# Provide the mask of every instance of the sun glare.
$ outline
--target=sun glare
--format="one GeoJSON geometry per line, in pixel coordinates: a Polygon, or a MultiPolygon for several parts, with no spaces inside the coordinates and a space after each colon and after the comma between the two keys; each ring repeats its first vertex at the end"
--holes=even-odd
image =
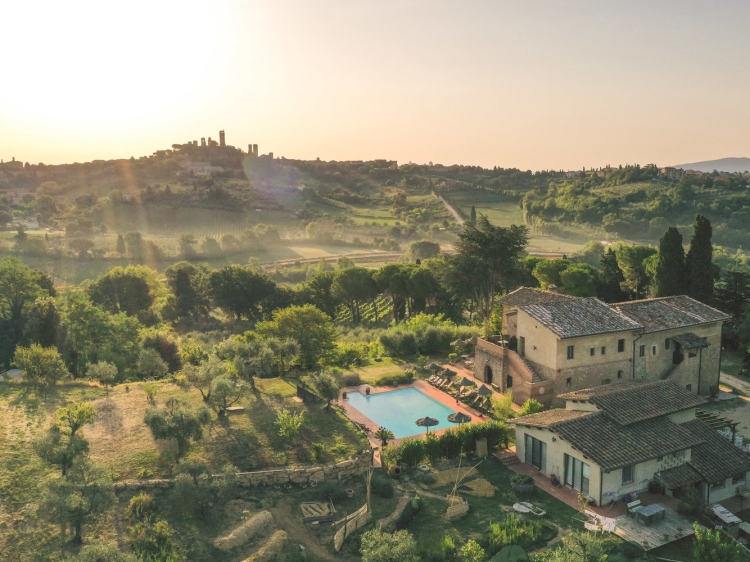
{"type": "Polygon", "coordinates": [[[6,21],[0,42],[3,52],[14,54],[6,58],[4,75],[13,81],[0,89],[0,101],[18,117],[27,122],[41,122],[66,129],[72,124],[79,128],[131,127],[157,119],[161,113],[179,110],[180,97],[201,85],[201,79],[212,57],[216,42],[210,3],[134,1],[127,2],[73,1],[17,2],[9,8],[4,8],[6,21]]]}

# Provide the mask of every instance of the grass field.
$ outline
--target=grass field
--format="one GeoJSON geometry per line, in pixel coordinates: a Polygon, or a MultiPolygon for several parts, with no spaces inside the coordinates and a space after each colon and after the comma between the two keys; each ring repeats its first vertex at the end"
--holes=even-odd
{"type": "Polygon", "coordinates": [[[742,365],[743,358],[741,354],[732,350],[724,349],[721,353],[721,372],[734,376],[738,376],[742,365]]]}
{"type": "MultiPolygon", "coordinates": [[[[524,225],[523,212],[517,201],[512,201],[487,192],[462,191],[448,194],[447,199],[450,203],[457,207],[468,217],[470,213],[473,204],[478,215],[485,214],[492,224],[499,226],[524,225]]],[[[581,249],[586,242],[592,239],[600,239],[602,234],[589,229],[582,229],[567,238],[556,235],[545,235],[534,232],[530,229],[528,252],[539,254],[569,254],[581,249]]]]}

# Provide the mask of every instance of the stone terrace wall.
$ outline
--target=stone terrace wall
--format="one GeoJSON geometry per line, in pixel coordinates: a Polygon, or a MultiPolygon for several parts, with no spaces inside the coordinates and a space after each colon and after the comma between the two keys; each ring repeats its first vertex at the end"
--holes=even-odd
{"type": "MultiPolygon", "coordinates": [[[[304,468],[306,467],[273,470],[237,473],[238,485],[251,487],[287,484],[301,484],[320,483],[326,481],[343,481],[366,471],[372,465],[372,451],[366,451],[362,454],[335,464],[304,468]]],[[[117,482],[113,485],[116,491],[167,488],[173,486],[174,480],[166,479],[152,479],[150,480],[133,480],[117,482]]]]}

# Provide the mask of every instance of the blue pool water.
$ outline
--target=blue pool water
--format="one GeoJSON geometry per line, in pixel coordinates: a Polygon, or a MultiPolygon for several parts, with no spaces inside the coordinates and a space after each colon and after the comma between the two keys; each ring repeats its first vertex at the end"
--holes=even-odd
{"type": "Polygon", "coordinates": [[[440,425],[431,427],[430,431],[453,427],[457,425],[448,421],[446,417],[455,411],[423,393],[419,390],[413,387],[369,395],[353,392],[348,394],[348,402],[368,418],[380,426],[385,427],[393,432],[396,438],[401,438],[425,432],[425,428],[416,425],[416,420],[426,416],[440,420],[440,425]]]}

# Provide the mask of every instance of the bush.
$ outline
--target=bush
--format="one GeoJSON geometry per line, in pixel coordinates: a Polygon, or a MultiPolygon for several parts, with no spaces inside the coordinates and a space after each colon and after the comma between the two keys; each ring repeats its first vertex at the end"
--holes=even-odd
{"type": "Polygon", "coordinates": [[[428,435],[424,442],[424,453],[426,458],[434,465],[443,456],[440,443],[440,438],[436,436],[433,433],[428,435]]]}
{"type": "Polygon", "coordinates": [[[340,383],[342,387],[357,386],[361,385],[362,381],[360,375],[357,373],[345,373],[340,376],[340,383]]]}
{"type": "Polygon", "coordinates": [[[407,438],[402,440],[398,447],[399,458],[400,462],[408,465],[415,466],[423,460],[425,456],[425,452],[424,441],[420,438],[414,437],[412,438],[407,438]]]}
{"type": "Polygon", "coordinates": [[[325,459],[326,455],[326,448],[324,444],[320,443],[312,443],[311,448],[311,453],[313,461],[317,462],[321,462],[325,459]]]}
{"type": "Polygon", "coordinates": [[[335,356],[334,363],[341,365],[347,364],[351,364],[356,360],[361,360],[367,357],[369,349],[367,345],[363,343],[340,343],[334,352],[335,356]]]}
{"type": "Polygon", "coordinates": [[[683,495],[677,509],[679,513],[693,517],[697,517],[703,514],[707,511],[707,506],[701,494],[694,488],[690,487],[683,495]]]}
{"type": "Polygon", "coordinates": [[[525,485],[535,483],[532,477],[526,474],[519,473],[515,473],[510,479],[511,484],[516,485],[525,485]]]}
{"type": "Polygon", "coordinates": [[[392,498],[394,494],[394,488],[392,482],[387,478],[378,474],[373,475],[371,483],[371,491],[380,498],[392,498]]]}
{"type": "Polygon", "coordinates": [[[544,521],[534,519],[518,519],[513,512],[506,516],[504,520],[497,523],[491,523],[489,528],[488,539],[489,549],[491,553],[496,552],[509,545],[514,544],[527,548],[543,538],[545,527],[544,521]]]}
{"type": "Polygon", "coordinates": [[[384,376],[377,380],[375,386],[394,386],[410,384],[415,379],[415,373],[411,369],[398,374],[384,376]]]}
{"type": "Polygon", "coordinates": [[[416,335],[412,332],[408,331],[401,327],[397,327],[388,330],[380,336],[380,342],[385,351],[386,355],[393,357],[411,357],[417,355],[419,350],[416,335]]]}
{"type": "Polygon", "coordinates": [[[396,530],[403,530],[407,528],[409,524],[421,510],[423,506],[423,501],[417,494],[406,506],[396,523],[396,530]]]}

